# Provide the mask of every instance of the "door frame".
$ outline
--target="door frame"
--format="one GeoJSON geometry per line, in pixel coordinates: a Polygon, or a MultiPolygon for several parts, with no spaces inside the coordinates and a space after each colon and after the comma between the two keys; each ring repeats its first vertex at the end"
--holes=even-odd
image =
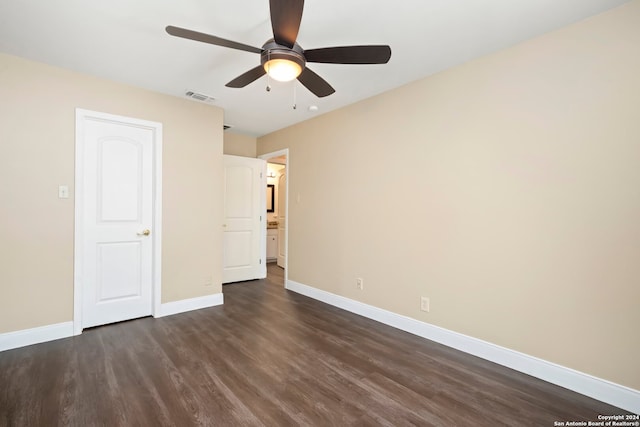
{"type": "Polygon", "coordinates": [[[75,206],[74,235],[74,292],[73,325],[74,336],[82,333],[82,300],[83,284],[82,269],[84,258],[84,249],[83,245],[84,233],[83,224],[84,216],[83,211],[84,201],[84,121],[89,120],[96,120],[110,122],[122,123],[151,129],[154,133],[152,156],[153,173],[152,206],[153,225],[152,256],[152,313],[154,317],[160,313],[161,303],[161,271],[162,263],[161,254],[162,230],[162,123],[88,110],[76,107],[75,124],[75,188],[74,192],[75,206]]]}
{"type": "MultiPolygon", "coordinates": [[[[284,286],[287,287],[288,277],[288,273],[289,269],[288,266],[289,248],[290,250],[289,241],[289,205],[290,201],[289,192],[291,174],[290,169],[291,162],[290,161],[289,148],[284,149],[259,155],[258,158],[266,160],[268,163],[268,159],[285,155],[285,170],[287,175],[285,193],[285,242],[286,246],[285,257],[284,286]]],[[[265,242],[266,240],[266,226],[264,231],[265,235],[265,242]]],[[[266,198],[266,185],[264,192],[266,198]]]]}

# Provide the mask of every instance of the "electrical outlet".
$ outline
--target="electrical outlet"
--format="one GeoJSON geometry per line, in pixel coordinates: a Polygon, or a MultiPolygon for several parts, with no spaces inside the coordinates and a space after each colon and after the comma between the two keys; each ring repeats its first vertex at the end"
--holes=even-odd
{"type": "Polygon", "coordinates": [[[430,310],[430,301],[428,297],[423,297],[425,296],[421,297],[421,303],[420,307],[421,311],[429,312],[430,310]]]}
{"type": "Polygon", "coordinates": [[[357,289],[362,290],[363,290],[363,280],[362,278],[358,278],[357,277],[356,282],[357,289]]]}

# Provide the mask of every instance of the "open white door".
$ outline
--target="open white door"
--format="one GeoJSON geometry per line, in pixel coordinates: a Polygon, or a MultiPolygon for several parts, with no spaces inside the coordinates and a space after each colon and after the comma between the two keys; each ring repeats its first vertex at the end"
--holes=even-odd
{"type": "Polygon", "coordinates": [[[266,277],[266,229],[264,225],[266,220],[266,205],[265,196],[266,180],[265,176],[266,166],[266,160],[236,156],[224,155],[224,176],[223,271],[223,283],[251,280],[266,277]]]}
{"type": "Polygon", "coordinates": [[[156,227],[154,197],[154,169],[156,144],[161,136],[161,124],[82,110],[77,110],[77,152],[76,213],[76,303],[82,306],[76,308],[76,334],[83,328],[151,315],[154,278],[154,246],[156,227]]]}

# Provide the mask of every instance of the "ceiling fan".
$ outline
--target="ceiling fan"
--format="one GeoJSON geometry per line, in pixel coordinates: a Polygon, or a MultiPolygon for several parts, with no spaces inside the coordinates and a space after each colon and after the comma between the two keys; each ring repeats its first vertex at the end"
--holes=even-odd
{"type": "Polygon", "coordinates": [[[289,81],[296,79],[318,97],[325,97],[335,92],[334,88],[321,77],[306,66],[307,62],[341,64],[383,64],[389,61],[392,49],[386,45],[343,46],[304,50],[296,41],[303,13],[304,0],[270,0],[271,23],[274,37],[266,42],[259,48],[228,40],[215,36],[174,26],[167,26],[166,31],[170,35],[229,48],[260,54],[260,65],[244,73],[226,84],[227,87],[236,88],[244,87],[266,74],[277,81],[289,81]]]}

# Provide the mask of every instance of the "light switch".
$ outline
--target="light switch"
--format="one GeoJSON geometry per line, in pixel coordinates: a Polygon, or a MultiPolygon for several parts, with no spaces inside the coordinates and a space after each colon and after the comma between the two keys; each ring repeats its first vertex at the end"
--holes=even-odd
{"type": "Polygon", "coordinates": [[[64,199],[69,198],[69,187],[65,185],[60,185],[59,188],[58,197],[62,199],[64,199]]]}

